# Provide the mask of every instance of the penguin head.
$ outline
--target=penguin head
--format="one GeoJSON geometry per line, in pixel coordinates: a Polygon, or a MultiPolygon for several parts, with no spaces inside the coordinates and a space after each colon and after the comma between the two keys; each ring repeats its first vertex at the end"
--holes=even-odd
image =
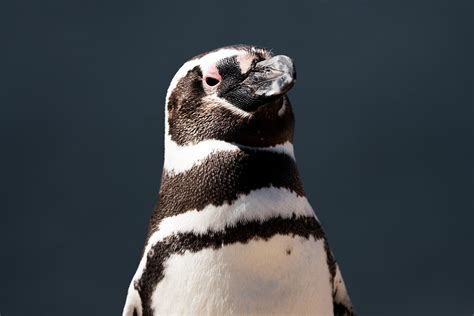
{"type": "Polygon", "coordinates": [[[220,140],[246,146],[263,147],[273,146],[287,142],[292,142],[293,136],[294,119],[287,93],[292,87],[296,78],[295,68],[291,59],[283,55],[274,56],[270,51],[263,48],[245,45],[225,47],[196,56],[184,64],[174,77],[168,90],[166,102],[166,135],[179,145],[191,144],[210,139],[220,140]]]}

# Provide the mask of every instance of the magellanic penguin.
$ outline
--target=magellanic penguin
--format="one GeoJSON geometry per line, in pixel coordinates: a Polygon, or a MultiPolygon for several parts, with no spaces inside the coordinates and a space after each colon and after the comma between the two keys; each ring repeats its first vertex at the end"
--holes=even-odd
{"type": "Polygon", "coordinates": [[[295,69],[291,58],[281,55],[274,56],[271,52],[262,48],[241,45],[222,48],[194,57],[182,66],[172,80],[166,96],[165,125],[165,158],[158,203],[152,215],[143,255],[129,287],[123,315],[258,315],[262,314],[283,315],[355,315],[338,266],[330,250],[320,223],[306,198],[295,162],[293,147],[294,117],[287,93],[295,81],[295,69]]]}

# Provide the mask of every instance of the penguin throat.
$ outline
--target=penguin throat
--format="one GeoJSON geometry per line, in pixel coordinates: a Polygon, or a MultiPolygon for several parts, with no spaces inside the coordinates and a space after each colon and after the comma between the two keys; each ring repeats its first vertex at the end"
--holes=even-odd
{"type": "Polygon", "coordinates": [[[188,166],[187,170],[176,170],[170,171],[166,164],[170,162],[165,160],[165,164],[160,191],[160,199],[153,220],[152,231],[158,227],[160,221],[167,217],[182,214],[193,210],[198,212],[210,205],[218,207],[224,205],[231,205],[234,201],[247,195],[256,190],[268,188],[285,189],[302,197],[304,193],[294,158],[285,153],[273,151],[239,148],[235,150],[227,150],[212,152],[201,161],[188,166]]]}
{"type": "Polygon", "coordinates": [[[283,154],[295,159],[293,146],[291,142],[287,141],[283,143],[267,147],[257,147],[247,146],[235,143],[226,142],[221,140],[210,139],[199,142],[195,144],[190,144],[182,146],[177,144],[168,136],[165,139],[165,148],[164,171],[169,174],[178,174],[186,171],[205,162],[210,158],[217,155],[222,155],[234,153],[245,150],[250,152],[253,151],[258,152],[260,151],[278,153],[283,154]]]}

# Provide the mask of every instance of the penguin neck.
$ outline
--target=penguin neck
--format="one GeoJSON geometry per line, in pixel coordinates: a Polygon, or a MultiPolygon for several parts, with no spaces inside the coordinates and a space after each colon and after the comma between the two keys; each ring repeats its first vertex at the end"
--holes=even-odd
{"type": "MultiPolygon", "coordinates": [[[[209,139],[198,142],[185,145],[179,145],[171,139],[170,135],[166,135],[165,142],[164,172],[170,175],[185,172],[202,163],[210,157],[219,153],[234,152],[245,152],[249,155],[251,155],[253,150],[254,154],[262,152],[266,152],[286,155],[295,161],[294,149],[292,143],[288,141],[283,143],[267,147],[256,147],[233,143],[215,139],[209,139]]],[[[232,163],[230,160],[221,163],[232,163]]]]}
{"type": "Polygon", "coordinates": [[[304,192],[293,155],[293,147],[291,143],[262,148],[249,147],[213,140],[206,140],[193,145],[179,146],[168,140],[165,145],[165,159],[162,180],[160,190],[160,198],[152,218],[151,231],[155,230],[163,219],[189,212],[200,212],[207,207],[229,207],[238,199],[244,200],[248,196],[256,192],[278,190],[284,191],[295,197],[304,197],[304,192]]]}

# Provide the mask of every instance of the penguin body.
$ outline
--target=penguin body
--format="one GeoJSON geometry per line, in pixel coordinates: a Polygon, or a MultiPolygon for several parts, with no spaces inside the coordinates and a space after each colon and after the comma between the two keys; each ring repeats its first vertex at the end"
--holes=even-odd
{"type": "Polygon", "coordinates": [[[129,288],[123,315],[240,315],[244,314],[355,315],[338,266],[333,257],[321,226],[305,196],[296,166],[292,145],[294,121],[290,103],[286,93],[294,84],[295,74],[292,60],[285,56],[274,56],[267,50],[250,46],[233,46],[220,49],[195,57],[183,65],[172,80],[166,97],[165,158],[159,200],[151,218],[149,231],[143,255],[129,288]]]}

